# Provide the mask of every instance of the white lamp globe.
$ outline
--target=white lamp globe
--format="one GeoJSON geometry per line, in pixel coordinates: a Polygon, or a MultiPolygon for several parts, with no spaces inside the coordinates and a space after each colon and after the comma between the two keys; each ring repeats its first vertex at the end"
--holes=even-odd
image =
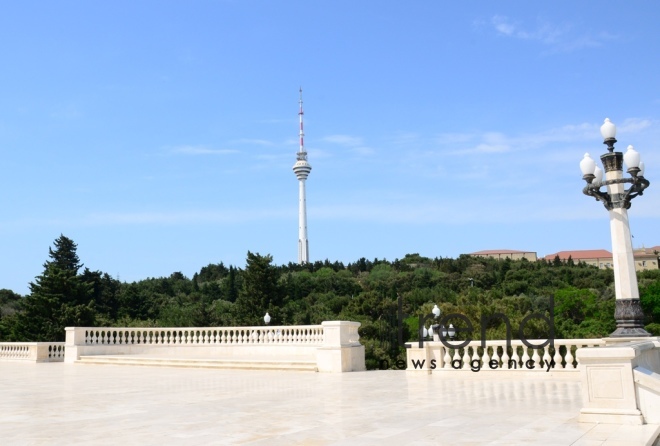
{"type": "Polygon", "coordinates": [[[613,139],[615,138],[616,134],[616,126],[608,119],[610,118],[606,118],[603,125],[601,126],[600,131],[602,136],[604,140],[613,139]]]}
{"type": "Polygon", "coordinates": [[[593,183],[600,184],[602,181],[603,175],[603,171],[600,167],[596,165],[595,167],[594,174],[595,178],[593,182],[593,183]]]}
{"type": "Polygon", "coordinates": [[[581,161],[580,164],[580,168],[582,172],[583,176],[589,175],[593,175],[596,167],[595,161],[591,158],[589,153],[585,153],[584,157],[581,161]]]}
{"type": "Polygon", "coordinates": [[[628,168],[629,169],[639,168],[640,160],[640,154],[636,151],[632,145],[629,145],[624,155],[624,161],[628,168]]]}

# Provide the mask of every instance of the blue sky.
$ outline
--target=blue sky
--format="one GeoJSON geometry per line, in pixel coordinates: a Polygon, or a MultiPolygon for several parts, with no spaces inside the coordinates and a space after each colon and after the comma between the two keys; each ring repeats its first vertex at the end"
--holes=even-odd
{"type": "Polygon", "coordinates": [[[660,56],[660,5],[656,2],[557,2],[317,1],[159,1],[67,2],[7,2],[0,17],[0,169],[0,287],[27,294],[29,282],[42,272],[49,246],[61,233],[75,240],[84,265],[129,282],[179,271],[189,276],[211,262],[244,266],[247,251],[273,255],[276,264],[297,261],[297,181],[291,169],[297,152],[298,88],[304,89],[306,146],[313,169],[307,182],[310,259],[352,262],[361,257],[395,259],[411,253],[448,258],[484,249],[535,250],[540,256],[567,249],[611,249],[608,216],[602,205],[581,193],[583,183],[578,165],[585,151],[595,158],[605,151],[598,128],[606,116],[618,126],[619,151],[632,143],[641,154],[652,187],[633,203],[630,216],[635,247],[659,245],[660,180],[660,56]]]}

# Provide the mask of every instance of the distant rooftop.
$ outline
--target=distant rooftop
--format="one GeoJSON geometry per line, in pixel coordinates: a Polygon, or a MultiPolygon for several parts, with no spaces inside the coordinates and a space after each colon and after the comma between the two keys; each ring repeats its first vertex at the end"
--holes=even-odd
{"type": "Polygon", "coordinates": [[[532,253],[536,253],[533,251],[524,251],[516,250],[501,249],[497,250],[484,250],[471,253],[468,255],[483,255],[504,254],[517,254],[532,253]]]}
{"type": "Polygon", "coordinates": [[[560,260],[568,260],[569,257],[573,260],[593,259],[608,258],[612,258],[612,253],[604,249],[598,249],[596,250],[578,250],[562,251],[555,253],[546,255],[543,259],[553,261],[558,255],[560,260]]]}

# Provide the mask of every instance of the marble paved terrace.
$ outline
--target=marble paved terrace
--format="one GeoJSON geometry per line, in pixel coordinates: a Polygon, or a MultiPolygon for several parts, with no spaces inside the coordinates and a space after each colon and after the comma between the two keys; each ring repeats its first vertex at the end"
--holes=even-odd
{"type": "Polygon", "coordinates": [[[409,375],[402,371],[380,371],[334,374],[281,371],[253,371],[49,363],[43,364],[0,362],[0,444],[5,445],[161,445],[215,445],[236,444],[259,445],[573,445],[644,445],[660,428],[654,425],[632,426],[581,424],[575,421],[581,405],[579,382],[542,378],[527,381],[499,379],[477,374],[472,379],[442,378],[437,375],[409,375]]]}

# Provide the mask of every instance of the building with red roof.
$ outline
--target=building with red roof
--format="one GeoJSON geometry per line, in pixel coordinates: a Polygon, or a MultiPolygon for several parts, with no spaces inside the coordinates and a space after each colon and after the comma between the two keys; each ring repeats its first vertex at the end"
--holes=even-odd
{"type": "Polygon", "coordinates": [[[512,250],[500,249],[502,250],[485,250],[472,253],[468,254],[468,255],[494,258],[499,260],[503,260],[507,258],[514,260],[519,260],[524,258],[531,261],[537,261],[537,252],[524,251],[512,250]]]}

